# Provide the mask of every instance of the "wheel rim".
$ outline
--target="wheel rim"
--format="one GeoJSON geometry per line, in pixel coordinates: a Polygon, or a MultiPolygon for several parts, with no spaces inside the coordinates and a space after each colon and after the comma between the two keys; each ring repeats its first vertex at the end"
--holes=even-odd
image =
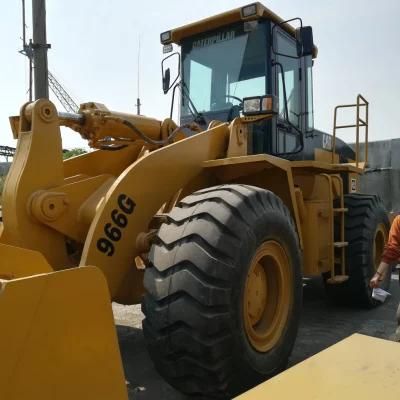
{"type": "Polygon", "coordinates": [[[275,346],[281,337],[287,321],[292,302],[292,285],[293,285],[289,259],[285,251],[281,245],[274,241],[265,241],[257,250],[252,260],[247,276],[244,293],[244,324],[247,337],[252,346],[259,352],[267,352],[275,346]]]}
{"type": "Polygon", "coordinates": [[[380,223],[377,228],[375,233],[373,253],[374,265],[376,271],[378,267],[379,266],[386,242],[387,242],[388,234],[387,228],[386,228],[385,224],[381,223],[380,223]]]}

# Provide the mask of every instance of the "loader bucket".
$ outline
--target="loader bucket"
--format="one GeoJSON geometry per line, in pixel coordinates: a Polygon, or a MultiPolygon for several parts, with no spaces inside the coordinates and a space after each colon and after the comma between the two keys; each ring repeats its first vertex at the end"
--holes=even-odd
{"type": "Polygon", "coordinates": [[[31,250],[9,245],[0,244],[0,279],[9,280],[35,275],[43,273],[53,272],[53,270],[41,253],[31,250]]]}
{"type": "MultiPolygon", "coordinates": [[[[94,267],[80,267],[71,269],[0,281],[0,399],[14,400],[29,399],[54,400],[79,400],[83,399],[108,400],[127,400],[127,393],[108,291],[106,282],[101,271],[94,267]]],[[[0,273],[4,276],[4,270],[13,265],[13,261],[0,258],[0,273]]],[[[10,246],[6,250],[24,257],[30,252],[10,246]]],[[[50,268],[43,259],[42,268],[38,257],[31,262],[44,271],[50,268]]],[[[29,271],[29,265],[19,267],[19,271],[29,271]]],[[[0,255],[4,256],[4,245],[0,245],[0,255]]]]}

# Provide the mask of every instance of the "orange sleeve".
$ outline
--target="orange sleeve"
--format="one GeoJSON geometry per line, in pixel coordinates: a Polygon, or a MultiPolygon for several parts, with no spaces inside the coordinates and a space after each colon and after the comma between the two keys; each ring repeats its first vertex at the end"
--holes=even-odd
{"type": "Polygon", "coordinates": [[[390,229],[388,241],[385,247],[382,257],[382,261],[388,264],[391,264],[400,260],[400,216],[396,216],[394,220],[390,229]]]}

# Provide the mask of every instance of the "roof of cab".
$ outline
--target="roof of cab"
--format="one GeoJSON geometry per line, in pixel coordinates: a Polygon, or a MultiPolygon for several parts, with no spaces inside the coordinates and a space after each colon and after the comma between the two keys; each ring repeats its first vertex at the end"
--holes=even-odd
{"type": "MultiPolygon", "coordinates": [[[[205,32],[213,30],[241,21],[249,21],[259,19],[268,19],[277,24],[284,22],[284,20],[276,14],[264,6],[259,2],[254,3],[219,14],[188,24],[171,30],[171,40],[163,43],[170,43],[181,44],[183,39],[205,32]],[[254,5],[256,8],[256,13],[248,17],[244,17],[242,14],[242,9],[254,5]]],[[[295,28],[289,24],[283,24],[282,28],[294,37],[295,35],[295,28]]],[[[318,49],[314,45],[314,50],[313,59],[317,56],[318,49]]]]}

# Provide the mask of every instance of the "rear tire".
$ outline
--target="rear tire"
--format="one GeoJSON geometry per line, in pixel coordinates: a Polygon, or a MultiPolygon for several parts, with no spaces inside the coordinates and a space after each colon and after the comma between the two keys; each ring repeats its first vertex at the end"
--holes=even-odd
{"type": "Polygon", "coordinates": [[[285,368],[296,338],[302,298],[301,261],[297,235],[289,212],[280,199],[271,192],[259,188],[242,185],[222,185],[199,191],[183,199],[169,214],[168,222],[161,226],[155,243],[150,252],[150,266],[145,272],[145,286],[147,290],[143,304],[143,311],[146,317],[143,323],[143,329],[150,355],[159,373],[173,386],[186,394],[199,395],[215,398],[229,398],[285,368]]]}
{"type": "MultiPolygon", "coordinates": [[[[365,307],[371,307],[381,304],[372,298],[372,291],[369,285],[370,280],[374,274],[379,263],[387,239],[390,226],[389,220],[383,203],[379,196],[354,193],[344,195],[344,204],[348,211],[345,215],[345,240],[349,243],[346,249],[346,267],[349,280],[343,284],[337,285],[332,285],[326,284],[327,292],[329,296],[336,304],[349,305],[353,305],[365,307]]],[[[387,290],[389,289],[392,274],[388,273],[380,288],[387,290]]],[[[325,274],[325,278],[329,278],[329,274],[325,274]]]]}

